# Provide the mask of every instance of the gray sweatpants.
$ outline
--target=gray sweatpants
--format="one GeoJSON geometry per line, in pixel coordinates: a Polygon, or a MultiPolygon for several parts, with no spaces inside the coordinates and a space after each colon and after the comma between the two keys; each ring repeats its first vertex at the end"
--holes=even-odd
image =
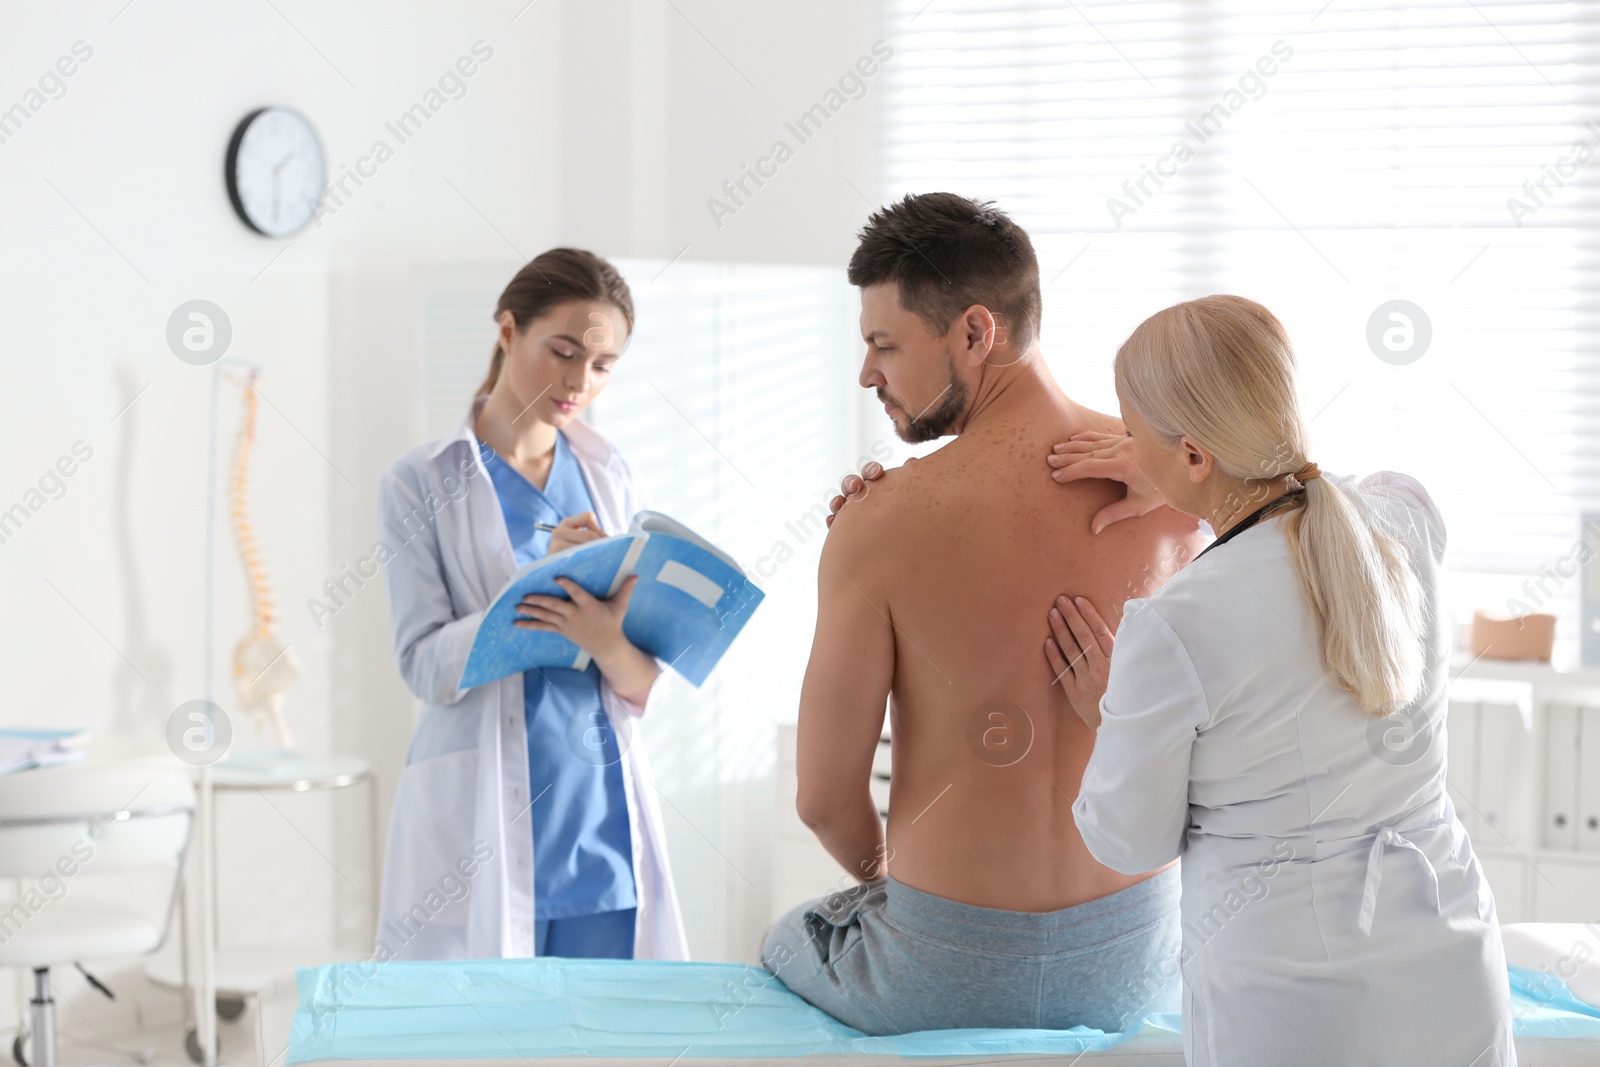
{"type": "Polygon", "coordinates": [[[975,1028],[1069,1029],[1081,1025],[1109,1032],[1131,1028],[1150,1012],[1180,1010],[1180,871],[1175,867],[1111,895],[1056,912],[1035,913],[979,908],[919,891],[895,880],[861,885],[797,906],[775,924],[763,944],[762,963],[791,990],[844,1023],[873,1036],[936,1029],[975,1028]]]}

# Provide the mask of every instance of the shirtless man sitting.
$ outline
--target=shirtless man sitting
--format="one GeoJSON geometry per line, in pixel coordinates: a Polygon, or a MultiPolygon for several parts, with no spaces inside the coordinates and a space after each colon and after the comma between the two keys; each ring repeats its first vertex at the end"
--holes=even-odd
{"type": "Polygon", "coordinates": [[[1088,598],[1114,631],[1126,599],[1147,595],[1204,546],[1197,521],[1165,507],[1092,533],[1091,520],[1125,493],[1109,480],[1052,481],[1051,447],[1082,431],[1124,432],[1119,419],[1073,403],[1050,375],[1037,341],[1041,301],[1037,260],[1026,232],[989,205],[940,192],[909,197],[870,216],[848,270],[861,292],[865,356],[859,384],[876,391],[902,440],[917,442],[958,435],[934,453],[885,474],[838,512],[820,560],[818,617],[798,718],[798,813],[829,852],[861,884],[792,909],[766,936],[762,962],[799,995],[851,1026],[873,1035],[972,1027],[1122,1030],[1153,1010],[1175,1010],[1180,943],[1177,869],[1128,877],[1095,862],[1077,831],[1071,808],[1094,740],[1056,683],[1045,652],[1047,612],[1061,589],[1088,598]],[[868,786],[887,704],[891,720],[892,768],[887,835],[868,786]]]}

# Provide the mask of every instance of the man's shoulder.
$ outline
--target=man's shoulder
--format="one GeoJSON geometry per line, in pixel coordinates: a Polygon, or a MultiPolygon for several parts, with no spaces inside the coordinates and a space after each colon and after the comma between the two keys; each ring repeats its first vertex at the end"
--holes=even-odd
{"type": "Polygon", "coordinates": [[[833,523],[830,539],[842,533],[849,539],[889,523],[899,525],[912,520],[916,514],[937,510],[937,503],[955,495],[957,488],[950,479],[942,476],[948,466],[948,446],[923,457],[914,457],[893,468],[886,468],[882,476],[867,482],[863,491],[849,497],[833,523]]]}

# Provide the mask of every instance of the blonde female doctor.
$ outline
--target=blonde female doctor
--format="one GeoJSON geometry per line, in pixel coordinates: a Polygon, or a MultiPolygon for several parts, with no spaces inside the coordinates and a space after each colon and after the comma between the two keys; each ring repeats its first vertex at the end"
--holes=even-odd
{"type": "Polygon", "coordinates": [[[519,606],[516,626],[562,633],[592,657],[587,670],[534,669],[467,690],[458,684],[487,607],[518,568],[551,552],[625,529],[644,502],[618,450],[577,416],[605,389],[634,325],[630,289],[609,263],[587,251],[554,248],[528,263],[505,288],[496,310],[498,336],[487,379],[455,430],[400,457],[385,474],[380,489],[380,518],[386,541],[400,545],[385,567],[396,658],[407,686],[423,702],[394,805],[382,891],[376,958],[431,959],[549,956],[687,959],[686,943],[646,753],[631,723],[658,705],[663,689],[663,665],[631,644],[620,630],[634,580],[605,601],[562,579],[568,597],[530,596],[519,606]]]}
{"type": "Polygon", "coordinates": [[[1093,605],[1064,592],[1049,613],[1045,655],[1096,740],[1073,811],[1083,839],[1099,862],[1128,874],[1158,869],[1181,855],[1185,1056],[1189,1065],[1514,1065],[1507,974],[1492,894],[1446,791],[1444,727],[1448,649],[1437,588],[1446,530],[1425,489],[1411,477],[1386,471],[1360,480],[1327,476],[1306,459],[1306,430],[1296,403],[1294,357],[1282,326],[1264,307],[1239,297],[1215,296],[1168,308],[1140,325],[1115,357],[1115,379],[1126,435],[1081,435],[1055,448],[1056,479],[1111,476],[1130,485],[1111,521],[1165,504],[1208,521],[1218,538],[1149,597],[1127,601],[1115,641],[1093,605]]]}

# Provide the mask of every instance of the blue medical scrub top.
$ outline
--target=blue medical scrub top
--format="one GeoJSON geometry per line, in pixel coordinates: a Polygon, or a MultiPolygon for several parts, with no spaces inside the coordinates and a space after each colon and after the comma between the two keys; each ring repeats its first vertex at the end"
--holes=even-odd
{"type": "MultiPolygon", "coordinates": [[[[529,811],[535,845],[535,911],[540,920],[571,918],[636,907],[637,897],[631,862],[631,838],[618,745],[603,709],[598,668],[591,662],[584,671],[552,667],[524,672],[525,710],[531,794],[536,799],[529,811]]],[[[478,446],[494,485],[519,568],[546,555],[551,534],[534,529],[535,522],[556,523],[563,518],[594,510],[593,501],[564,436],[558,432],[553,463],[544,491],[538,489],[481,440],[478,446]]]]}

